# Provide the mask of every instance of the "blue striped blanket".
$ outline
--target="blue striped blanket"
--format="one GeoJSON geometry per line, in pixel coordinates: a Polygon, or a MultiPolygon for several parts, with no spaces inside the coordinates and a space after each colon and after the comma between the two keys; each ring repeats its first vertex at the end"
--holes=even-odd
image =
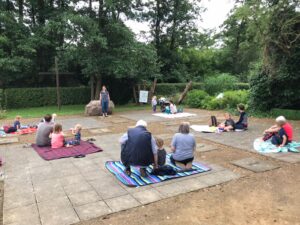
{"type": "MultiPolygon", "coordinates": [[[[169,159],[167,164],[168,165],[172,167],[177,171],[179,171],[176,175],[170,176],[169,175],[161,176],[152,175],[150,174],[152,171],[153,167],[151,166],[147,167],[146,169],[148,177],[142,177],[140,176],[139,167],[135,166],[130,168],[132,173],[130,177],[124,172],[125,168],[123,164],[119,161],[109,161],[105,163],[106,168],[113,174],[115,175],[117,179],[125,185],[131,187],[143,186],[157,183],[172,179],[188,176],[200,173],[206,172],[212,169],[209,167],[200,163],[193,163],[192,170],[187,172],[182,172],[181,168],[169,163],[169,159]]],[[[166,156],[169,158],[170,156],[171,155],[166,156]]]]}
{"type": "Polygon", "coordinates": [[[254,141],[253,145],[255,150],[262,153],[273,153],[286,152],[290,152],[299,153],[300,145],[300,143],[298,142],[292,142],[283,147],[278,147],[272,144],[270,139],[266,141],[263,141],[262,138],[258,138],[254,141]]]}

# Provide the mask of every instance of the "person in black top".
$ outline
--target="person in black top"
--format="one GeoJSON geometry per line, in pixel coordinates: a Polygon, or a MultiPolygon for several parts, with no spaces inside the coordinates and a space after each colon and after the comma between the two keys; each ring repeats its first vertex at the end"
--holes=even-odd
{"type": "Polygon", "coordinates": [[[235,123],[233,119],[232,119],[230,114],[229,113],[225,113],[224,116],[225,117],[225,121],[218,126],[218,128],[224,129],[224,131],[231,131],[235,129],[235,123]]]}
{"type": "Polygon", "coordinates": [[[239,104],[237,108],[240,114],[240,118],[239,119],[235,124],[235,129],[243,130],[247,129],[248,125],[248,117],[245,111],[245,106],[243,104],[239,104]]]}

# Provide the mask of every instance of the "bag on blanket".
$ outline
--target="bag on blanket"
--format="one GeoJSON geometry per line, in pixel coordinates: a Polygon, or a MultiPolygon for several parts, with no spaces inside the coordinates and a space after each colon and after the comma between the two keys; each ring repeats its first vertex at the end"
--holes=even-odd
{"type": "Polygon", "coordinates": [[[177,172],[170,166],[169,165],[165,165],[163,166],[162,166],[156,169],[152,169],[154,170],[150,173],[153,175],[159,176],[172,175],[176,175],[177,172]]]}

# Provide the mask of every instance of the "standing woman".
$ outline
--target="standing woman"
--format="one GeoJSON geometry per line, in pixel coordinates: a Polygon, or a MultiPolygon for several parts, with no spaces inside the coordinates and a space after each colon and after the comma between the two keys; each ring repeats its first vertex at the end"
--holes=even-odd
{"type": "Polygon", "coordinates": [[[103,117],[107,117],[109,104],[110,100],[109,92],[107,91],[106,86],[105,87],[103,84],[102,89],[100,93],[100,102],[102,110],[102,115],[103,117]]]}

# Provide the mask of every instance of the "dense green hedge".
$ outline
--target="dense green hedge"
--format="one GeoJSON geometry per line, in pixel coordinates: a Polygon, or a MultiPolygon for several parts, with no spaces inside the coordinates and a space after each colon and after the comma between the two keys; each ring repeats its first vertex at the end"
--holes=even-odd
{"type": "MultiPolygon", "coordinates": [[[[186,83],[158,83],[156,87],[155,94],[158,95],[165,96],[169,96],[173,95],[177,93],[181,93],[185,88],[186,87],[186,83]]],[[[235,89],[236,90],[248,90],[249,88],[249,84],[247,83],[237,83],[235,89]]],[[[192,88],[192,89],[203,90],[204,88],[204,84],[202,83],[193,83],[192,88]]]]}
{"type": "Polygon", "coordinates": [[[283,109],[282,109],[275,108],[271,110],[271,114],[273,117],[284,116],[289,120],[300,120],[300,110],[283,109]]]}
{"type": "MultiPolygon", "coordinates": [[[[15,108],[34,107],[54,105],[57,103],[56,88],[50,87],[52,88],[13,88],[5,90],[6,108],[15,108]]],[[[90,88],[86,87],[65,87],[60,89],[61,103],[62,105],[83,104],[90,102],[90,88]]]]}

